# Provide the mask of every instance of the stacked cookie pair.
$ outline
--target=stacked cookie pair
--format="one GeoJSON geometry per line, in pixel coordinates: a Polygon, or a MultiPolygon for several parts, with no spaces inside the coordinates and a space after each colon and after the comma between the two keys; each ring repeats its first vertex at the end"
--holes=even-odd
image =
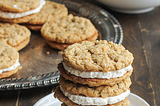
{"type": "Polygon", "coordinates": [[[18,51],[19,51],[28,45],[29,41],[30,41],[30,37],[31,33],[25,26],[21,26],[17,24],[1,23],[0,24],[0,78],[3,78],[8,77],[16,73],[21,67],[19,61],[19,55],[18,51]]]}
{"type": "Polygon", "coordinates": [[[64,50],[67,47],[72,44],[83,41],[93,41],[97,39],[98,35],[98,34],[96,29],[89,19],[82,17],[77,16],[73,16],[71,13],[70,15],[57,19],[47,22],[43,25],[41,31],[41,35],[45,38],[47,43],[52,47],[60,50],[64,50]]]}
{"type": "Polygon", "coordinates": [[[80,43],[76,43],[68,47],[64,50],[63,57],[63,61],[58,65],[58,69],[60,72],[60,78],[59,82],[60,84],[61,85],[56,88],[54,96],[64,103],[61,105],[66,106],[129,106],[130,102],[127,99],[128,94],[129,96],[130,90],[129,88],[131,84],[130,76],[132,73],[133,69],[131,65],[133,61],[133,55],[121,45],[113,44],[115,43],[109,42],[109,43],[104,40],[99,40],[101,41],[96,40],[98,41],[84,41],[80,43]]]}
{"type": "Polygon", "coordinates": [[[49,1],[41,0],[6,0],[1,0],[0,3],[0,20],[1,22],[16,23],[23,23],[23,25],[27,26],[29,29],[34,30],[40,30],[43,24],[48,21],[50,20],[64,16],[66,16],[68,13],[67,9],[64,5],[49,1]]]}

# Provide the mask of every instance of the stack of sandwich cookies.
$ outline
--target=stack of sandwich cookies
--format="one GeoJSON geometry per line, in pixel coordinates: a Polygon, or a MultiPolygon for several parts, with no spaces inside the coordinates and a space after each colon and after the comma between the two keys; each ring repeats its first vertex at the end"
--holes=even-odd
{"type": "Polygon", "coordinates": [[[40,12],[36,13],[35,16],[30,19],[25,25],[26,26],[30,29],[32,30],[36,30],[39,31],[44,23],[48,21],[53,20],[57,18],[62,18],[60,17],[66,16],[68,15],[68,11],[66,7],[65,6],[65,5],[49,1],[46,1],[46,3],[43,7],[40,12]]]}
{"type": "Polygon", "coordinates": [[[18,54],[17,50],[10,46],[4,43],[0,42],[0,78],[3,78],[8,77],[16,73],[21,67],[19,61],[19,52],[18,54]]]}
{"type": "Polygon", "coordinates": [[[80,43],[76,43],[66,48],[63,54],[63,62],[58,65],[58,69],[60,72],[60,86],[56,88],[54,96],[58,98],[59,100],[63,102],[63,106],[84,106],[82,105],[93,106],[99,105],[108,106],[129,106],[129,102],[127,99],[128,94],[129,96],[130,90],[129,88],[131,84],[130,77],[132,73],[133,69],[131,65],[133,61],[133,55],[121,45],[118,45],[111,42],[107,43],[104,39],[103,41],[84,41],[80,43]]]}
{"type": "Polygon", "coordinates": [[[87,40],[90,41],[96,40],[98,36],[97,30],[96,29],[92,23],[91,24],[90,20],[82,17],[74,16],[70,14],[70,15],[51,21],[47,22],[42,26],[41,33],[44,38],[45,38],[47,43],[52,47],[56,49],[63,50],[70,45],[74,43],[75,43],[87,40]]]}
{"type": "Polygon", "coordinates": [[[0,3],[0,21],[4,22],[17,23],[25,23],[29,21],[30,19],[30,18],[34,17],[34,14],[39,12],[43,6],[44,4],[45,6],[45,0],[15,0],[17,1],[13,0],[1,0],[0,3]]]}
{"type": "Polygon", "coordinates": [[[27,46],[30,40],[31,33],[25,26],[21,26],[17,24],[1,23],[0,24],[0,42],[2,42],[6,43],[14,48],[18,51],[27,46]]]}

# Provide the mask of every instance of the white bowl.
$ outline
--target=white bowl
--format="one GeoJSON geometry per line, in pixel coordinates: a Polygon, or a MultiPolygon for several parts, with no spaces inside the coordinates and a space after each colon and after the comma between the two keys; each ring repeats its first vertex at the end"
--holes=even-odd
{"type": "Polygon", "coordinates": [[[119,12],[128,13],[134,13],[132,14],[143,13],[148,12],[152,10],[156,7],[160,5],[160,0],[96,0],[98,1],[105,5],[111,9],[119,12]]]}

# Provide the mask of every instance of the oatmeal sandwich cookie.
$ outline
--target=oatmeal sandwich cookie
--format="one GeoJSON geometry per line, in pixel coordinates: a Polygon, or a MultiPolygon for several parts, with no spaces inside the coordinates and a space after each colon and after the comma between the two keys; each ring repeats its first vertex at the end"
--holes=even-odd
{"type": "Polygon", "coordinates": [[[34,17],[34,14],[39,12],[43,6],[44,4],[45,6],[45,0],[18,0],[14,1],[16,0],[1,0],[0,3],[0,21],[4,22],[17,23],[23,23],[28,22],[30,18],[34,17]]]}
{"type": "Polygon", "coordinates": [[[5,43],[0,42],[0,78],[3,78],[8,77],[16,73],[21,67],[19,61],[19,54],[16,49],[13,48],[5,43]]]}
{"type": "Polygon", "coordinates": [[[82,17],[74,16],[70,14],[66,17],[62,17],[62,18],[50,21],[45,23],[42,27],[41,32],[42,36],[46,39],[47,43],[52,47],[61,50],[63,50],[70,45],[77,42],[86,41],[84,40],[92,41],[97,39],[98,35],[97,31],[93,24],[92,24],[90,20],[82,17]]]}
{"type": "MultiPolygon", "coordinates": [[[[55,91],[55,95],[54,96],[60,100],[60,101],[64,103],[60,106],[84,106],[84,105],[81,104],[83,103],[78,104],[74,102],[78,99],[79,98],[73,97],[73,95],[66,92],[67,93],[63,93],[65,92],[60,90],[62,89],[58,86],[55,91]],[[75,101],[72,101],[71,99],[72,97],[75,101]],[[66,96],[67,95],[69,96],[66,96]]],[[[130,103],[128,99],[126,98],[125,97],[122,101],[112,104],[103,105],[99,105],[85,104],[85,106],[124,106],[129,106],[130,103]]],[[[96,99],[92,102],[99,102],[97,101],[101,102],[103,101],[99,100],[103,98],[94,98],[96,99]]],[[[110,103],[112,100],[110,99],[114,99],[112,97],[110,98],[105,98],[104,101],[108,102],[110,100],[111,100],[110,103]]],[[[85,97],[83,101],[83,99],[80,100],[78,100],[82,102],[85,101],[87,102],[87,100],[85,97]]],[[[81,97],[83,96],[78,96],[81,97]]]]}
{"type": "Polygon", "coordinates": [[[46,1],[46,3],[43,7],[40,12],[35,14],[35,16],[30,19],[26,24],[24,24],[25,26],[32,30],[35,30],[40,31],[41,28],[44,23],[48,21],[53,20],[57,18],[62,18],[60,17],[66,16],[68,15],[68,11],[66,7],[65,6],[65,5],[57,3],[50,1],[46,1]]]}
{"type": "Polygon", "coordinates": [[[56,88],[55,95],[53,95],[65,104],[62,105],[73,106],[81,106],[85,105],[90,106],[100,105],[105,106],[129,106],[129,102],[127,98],[130,92],[129,86],[131,85],[130,76],[132,73],[133,69],[131,65],[134,59],[132,54],[121,45],[118,45],[111,42],[108,43],[108,42],[104,40],[99,40],[101,41],[95,40],[97,41],[84,41],[80,43],[76,43],[67,47],[64,51],[62,57],[63,55],[63,61],[58,65],[58,69],[60,72],[60,81],[59,79],[60,86],[56,88]]]}
{"type": "Polygon", "coordinates": [[[17,24],[1,23],[0,24],[0,42],[4,42],[16,49],[18,51],[25,47],[26,46],[27,46],[30,40],[31,33],[30,30],[28,30],[25,26],[21,26],[17,24]]]}

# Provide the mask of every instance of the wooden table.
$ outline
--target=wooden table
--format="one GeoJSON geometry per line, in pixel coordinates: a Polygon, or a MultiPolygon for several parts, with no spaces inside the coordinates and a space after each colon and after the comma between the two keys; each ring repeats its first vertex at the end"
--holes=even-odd
{"type": "MultiPolygon", "coordinates": [[[[160,14],[160,7],[155,8],[153,11],[147,13],[135,15],[118,13],[110,10],[108,9],[103,5],[94,1],[94,2],[90,0],[88,1],[93,3],[97,5],[111,13],[114,17],[115,16],[120,23],[122,27],[124,35],[123,44],[127,49],[133,53],[135,59],[133,65],[134,71],[131,77],[132,81],[131,90],[131,92],[138,95],[148,102],[151,106],[160,106],[160,79],[159,81],[160,73],[160,14]]],[[[40,99],[50,93],[54,91],[54,90],[57,85],[53,85],[47,87],[28,89],[24,90],[8,91],[0,91],[0,106],[31,106],[35,103],[40,99]]],[[[84,0],[87,1],[89,0],[84,0]]]]}

